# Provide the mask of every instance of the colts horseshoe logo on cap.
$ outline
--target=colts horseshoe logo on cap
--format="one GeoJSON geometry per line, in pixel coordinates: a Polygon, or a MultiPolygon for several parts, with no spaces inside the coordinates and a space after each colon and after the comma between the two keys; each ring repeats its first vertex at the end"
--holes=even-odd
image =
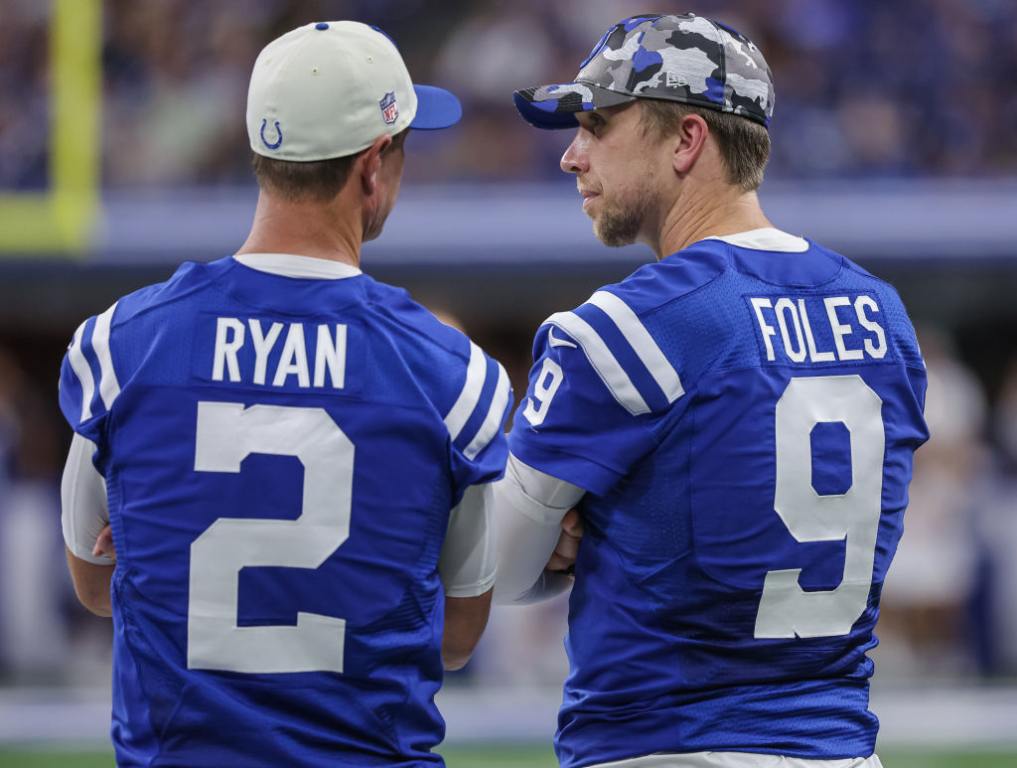
{"type": "Polygon", "coordinates": [[[385,124],[390,125],[396,121],[399,115],[398,107],[394,92],[387,92],[379,102],[379,104],[385,124]]]}
{"type": "Polygon", "coordinates": [[[282,145],[283,137],[279,121],[274,121],[275,130],[277,134],[277,140],[273,143],[269,142],[265,134],[265,130],[267,126],[267,118],[264,118],[261,127],[260,132],[261,140],[267,148],[273,150],[277,149],[282,145]]]}

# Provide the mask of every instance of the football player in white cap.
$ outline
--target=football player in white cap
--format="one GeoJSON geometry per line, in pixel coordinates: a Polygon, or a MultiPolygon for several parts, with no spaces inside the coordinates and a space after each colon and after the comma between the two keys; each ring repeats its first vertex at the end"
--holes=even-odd
{"type": "Polygon", "coordinates": [[[251,232],[236,254],[208,263],[186,263],[168,281],[128,295],[77,328],[62,366],[59,405],[75,433],[63,482],[63,524],[73,582],[84,605],[114,622],[112,738],[119,766],[441,766],[434,749],[445,728],[433,700],[445,669],[465,664],[487,621],[495,565],[488,533],[488,484],[500,476],[508,453],[502,427],[512,397],[504,369],[462,334],[438,321],[400,290],[377,282],[360,272],[360,246],[380,233],[399,191],[407,130],[444,128],[459,121],[461,106],[449,91],[413,84],[393,41],[369,26],[340,20],[303,26],[270,43],[258,57],[250,82],[247,123],[260,195],[251,232]],[[108,520],[107,545],[92,548],[108,520]]]}

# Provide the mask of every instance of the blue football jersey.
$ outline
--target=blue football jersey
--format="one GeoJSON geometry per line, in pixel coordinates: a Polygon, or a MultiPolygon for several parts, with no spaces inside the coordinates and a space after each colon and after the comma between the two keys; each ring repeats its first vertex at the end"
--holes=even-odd
{"type": "Polygon", "coordinates": [[[105,479],[117,559],[112,585],[114,621],[113,742],[121,766],[441,766],[441,757],[431,752],[445,732],[433,698],[442,681],[443,590],[437,567],[451,512],[469,486],[499,478],[508,452],[502,426],[512,399],[505,370],[466,338],[411,301],[406,293],[358,274],[341,279],[303,279],[261,272],[228,258],[206,265],[184,264],[168,282],[133,293],[78,328],[63,364],[60,392],[61,409],[74,430],[97,444],[94,462],[105,479]]]}
{"type": "Polygon", "coordinates": [[[555,745],[563,767],[571,768],[655,753],[738,751],[824,759],[871,755],[879,722],[867,708],[880,590],[901,534],[914,450],[929,437],[923,417],[926,372],[912,327],[896,291],[848,260],[802,239],[803,252],[763,251],[710,238],[640,269],[620,283],[603,288],[575,310],[553,314],[537,332],[529,388],[510,433],[510,451],[526,464],[587,490],[581,505],[586,530],[576,565],[566,644],[570,665],[555,745]]]}

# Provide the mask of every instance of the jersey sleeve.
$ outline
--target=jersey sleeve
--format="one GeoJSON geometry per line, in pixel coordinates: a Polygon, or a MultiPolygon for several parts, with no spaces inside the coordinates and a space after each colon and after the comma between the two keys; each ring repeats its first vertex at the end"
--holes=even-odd
{"type": "Polygon", "coordinates": [[[447,596],[460,598],[475,597],[483,594],[493,588],[497,566],[497,560],[493,538],[492,512],[493,484],[469,486],[460,502],[451,512],[449,524],[438,567],[447,596]]]}
{"type": "Polygon", "coordinates": [[[121,390],[112,357],[110,344],[111,324],[117,305],[115,304],[105,312],[82,323],[75,332],[62,363],[59,384],[59,404],[64,417],[73,430],[94,443],[101,445],[102,437],[110,408],[121,390]]]}
{"type": "Polygon", "coordinates": [[[633,309],[614,293],[599,291],[575,311],[552,314],[537,332],[527,395],[520,404],[510,437],[511,453],[529,466],[594,493],[604,494],[626,474],[636,461],[657,444],[657,426],[672,404],[685,394],[678,374],[633,309]]]}
{"type": "Polygon", "coordinates": [[[508,453],[505,424],[512,401],[512,391],[507,373],[500,363],[487,355],[473,342],[469,342],[469,358],[465,371],[459,375],[461,381],[455,401],[443,418],[450,437],[450,460],[455,487],[455,504],[470,486],[492,482],[502,476],[508,453]]]}
{"type": "Polygon", "coordinates": [[[68,549],[78,558],[97,565],[113,565],[111,557],[92,555],[92,550],[100,533],[109,520],[108,505],[105,480],[92,463],[92,456],[97,446],[79,434],[75,434],[70,447],[61,482],[61,523],[64,540],[68,549]]]}
{"type": "Polygon", "coordinates": [[[559,541],[562,521],[569,510],[579,502],[585,492],[578,487],[534,469],[510,454],[504,478],[494,485],[492,502],[498,552],[497,588],[494,597],[496,602],[504,604],[523,604],[553,597],[566,587],[568,580],[544,570],[559,541]]]}

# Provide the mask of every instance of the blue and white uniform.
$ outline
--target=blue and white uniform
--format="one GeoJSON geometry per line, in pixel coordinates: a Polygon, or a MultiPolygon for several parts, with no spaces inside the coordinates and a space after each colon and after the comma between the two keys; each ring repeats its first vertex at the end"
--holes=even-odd
{"type": "Polygon", "coordinates": [[[134,292],[77,329],[63,365],[59,403],[76,436],[64,481],[66,543],[77,557],[100,563],[89,553],[101,521],[94,510],[106,502],[118,559],[112,582],[114,649],[112,738],[120,766],[440,766],[443,760],[431,751],[445,731],[432,699],[442,680],[441,645],[444,596],[480,596],[494,585],[494,552],[487,534],[485,486],[501,476],[507,453],[503,424],[512,398],[505,370],[459,332],[439,322],[405,294],[342,264],[283,254],[258,254],[182,266],[169,281],[134,292]]]}
{"type": "MultiPolygon", "coordinates": [[[[495,596],[501,602],[523,599],[547,559],[563,512],[578,500],[586,528],[575,569],[566,646],[571,664],[555,742],[563,767],[576,768],[660,754],[687,754],[695,765],[761,765],[730,761],[736,754],[785,756],[812,762],[871,757],[879,724],[867,704],[881,588],[902,531],[913,453],[928,437],[923,415],[926,373],[913,329],[896,291],[842,256],[800,238],[769,229],[700,241],[601,290],[574,311],[554,314],[538,330],[529,387],[510,433],[510,471],[497,492],[499,524],[517,550],[526,524],[545,533],[527,565],[506,546],[495,596]],[[694,762],[705,753],[724,753],[720,762],[694,762]]],[[[631,765],[671,765],[658,756],[631,765]]]]}

